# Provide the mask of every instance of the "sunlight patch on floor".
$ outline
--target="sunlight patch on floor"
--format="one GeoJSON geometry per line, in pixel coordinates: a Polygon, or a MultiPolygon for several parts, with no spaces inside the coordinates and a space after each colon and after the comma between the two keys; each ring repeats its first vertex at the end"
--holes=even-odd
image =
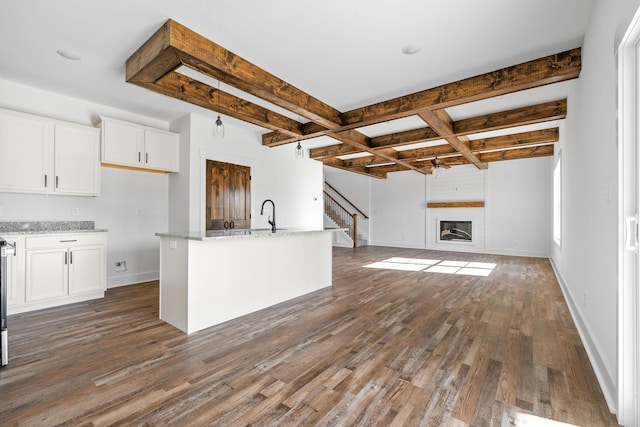
{"type": "Polygon", "coordinates": [[[424,271],[434,273],[482,276],[487,277],[492,273],[497,264],[491,263],[443,260],[393,257],[385,260],[365,265],[366,268],[385,269],[411,271],[424,271]]]}
{"type": "Polygon", "coordinates": [[[573,427],[577,427],[575,425],[549,419],[539,417],[531,414],[517,412],[513,413],[505,414],[501,427],[573,427]]]}

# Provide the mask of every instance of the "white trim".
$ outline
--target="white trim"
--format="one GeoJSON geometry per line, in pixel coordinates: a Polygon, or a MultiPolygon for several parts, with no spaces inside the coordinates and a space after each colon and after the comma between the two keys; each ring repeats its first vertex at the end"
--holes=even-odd
{"type": "Polygon", "coordinates": [[[583,320],[577,305],[575,301],[568,290],[568,286],[557,268],[553,259],[549,258],[551,264],[572,317],[575,325],[602,390],[609,409],[612,413],[616,413],[616,384],[613,378],[609,375],[605,364],[600,356],[601,353],[597,347],[597,344],[591,339],[592,333],[587,325],[583,320]]]}
{"type": "Polygon", "coordinates": [[[562,207],[562,189],[563,185],[562,170],[562,152],[560,149],[554,162],[553,173],[553,198],[552,207],[553,211],[552,232],[553,240],[560,250],[562,249],[562,235],[563,227],[562,220],[563,222],[562,207]],[[559,176],[555,176],[557,172],[559,176]],[[555,181],[559,179],[559,183],[555,181]]]}
{"type": "Polygon", "coordinates": [[[618,141],[618,299],[618,364],[617,407],[618,421],[621,425],[640,425],[640,411],[638,400],[640,381],[639,365],[640,355],[638,333],[640,329],[639,319],[640,303],[637,290],[638,282],[638,265],[639,261],[637,252],[625,250],[625,217],[637,215],[638,211],[638,148],[638,87],[637,80],[640,76],[638,65],[638,44],[640,40],[640,13],[637,9],[617,49],[618,85],[618,141]]]}
{"type": "Polygon", "coordinates": [[[140,272],[133,274],[124,274],[117,273],[107,278],[107,289],[118,287],[131,285],[146,282],[152,281],[159,280],[159,272],[157,269],[156,271],[144,272],[140,272]]]}

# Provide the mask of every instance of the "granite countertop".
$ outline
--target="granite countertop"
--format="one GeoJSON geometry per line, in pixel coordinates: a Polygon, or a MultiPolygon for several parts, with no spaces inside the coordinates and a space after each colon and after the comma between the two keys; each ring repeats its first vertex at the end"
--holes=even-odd
{"type": "Polygon", "coordinates": [[[107,232],[107,229],[96,229],[94,221],[16,221],[14,222],[0,222],[0,236],[35,234],[53,234],[74,233],[107,232]]]}
{"type": "Polygon", "coordinates": [[[288,236],[295,235],[312,234],[335,231],[346,231],[346,229],[338,228],[291,228],[277,229],[274,234],[269,227],[262,229],[243,229],[221,230],[192,231],[184,232],[171,232],[155,233],[156,236],[163,237],[168,237],[180,239],[203,241],[216,240],[242,239],[247,238],[269,237],[288,236]]]}

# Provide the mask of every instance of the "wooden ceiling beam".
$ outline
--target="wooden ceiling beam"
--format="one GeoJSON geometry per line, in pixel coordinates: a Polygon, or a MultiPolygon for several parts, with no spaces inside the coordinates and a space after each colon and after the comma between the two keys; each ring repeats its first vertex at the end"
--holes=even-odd
{"type": "Polygon", "coordinates": [[[160,79],[153,85],[149,89],[201,107],[263,127],[290,133],[292,135],[298,135],[303,133],[299,122],[288,117],[220,90],[176,72],[171,72],[160,79]]]}
{"type": "MultiPolygon", "coordinates": [[[[173,71],[177,65],[182,64],[276,105],[303,116],[324,127],[334,130],[342,125],[341,113],[324,103],[180,24],[170,19],[144,45],[127,60],[127,82],[142,85],[178,99],[187,100],[196,105],[211,109],[211,87],[188,77],[175,73],[161,83],[160,79],[173,71]],[[171,69],[161,69],[166,62],[153,61],[155,57],[166,51],[171,48],[181,61],[177,63],[170,63],[171,69]],[[144,69],[152,65],[151,71],[144,69]]],[[[300,137],[300,124],[292,125],[280,115],[266,113],[267,109],[259,109],[257,105],[250,103],[241,103],[239,99],[225,93],[225,106],[227,113],[233,116],[270,129],[276,128],[279,135],[288,133],[290,138],[293,129],[295,139],[300,137]],[[253,109],[252,114],[242,115],[237,111],[240,106],[253,109]],[[277,118],[289,126],[278,126],[268,118],[277,118]]],[[[372,151],[369,146],[369,138],[352,128],[329,135],[343,143],[368,152],[372,151]]],[[[406,167],[425,173],[420,170],[400,161],[406,167]]],[[[391,160],[395,160],[391,157],[381,154],[391,160]]]]}
{"type": "Polygon", "coordinates": [[[559,128],[555,127],[541,130],[531,131],[508,135],[472,140],[470,144],[470,148],[472,152],[476,153],[488,150],[504,149],[511,148],[518,146],[524,146],[542,144],[548,144],[559,140],[559,128]]]}
{"type": "MultiPolygon", "coordinates": [[[[527,147],[533,149],[528,151],[519,151],[512,147],[522,147],[534,145],[548,145],[559,140],[559,128],[552,128],[494,137],[474,140],[470,141],[470,148],[478,157],[480,161],[485,162],[518,158],[524,154],[534,153],[534,157],[542,153],[546,153],[551,149],[545,148],[527,147]],[[480,153],[485,150],[506,150],[502,156],[489,153],[480,153]]],[[[424,169],[431,165],[431,159],[440,156],[448,156],[457,152],[448,144],[397,152],[402,160],[413,160],[412,165],[424,169]]],[[[366,156],[343,161],[343,165],[347,168],[352,167],[367,166],[371,169],[376,169],[380,165],[384,165],[385,161],[373,156],[366,156]]],[[[443,166],[466,164],[461,156],[454,157],[440,157],[443,166]]],[[[406,170],[406,168],[400,168],[397,170],[406,170]]],[[[389,167],[384,170],[389,171],[389,167]]]]}
{"type": "Polygon", "coordinates": [[[126,81],[134,84],[145,83],[154,83],[160,77],[175,69],[175,64],[153,60],[170,47],[177,55],[181,63],[207,75],[288,110],[328,127],[342,124],[341,112],[337,110],[215,43],[173,20],[168,19],[162,27],[127,60],[126,69],[126,81]],[[173,67],[163,69],[164,65],[173,67]]]}
{"type": "Polygon", "coordinates": [[[581,48],[574,49],[487,73],[382,102],[359,108],[343,113],[345,126],[356,125],[360,127],[417,114],[424,109],[432,110],[450,107],[476,101],[577,78],[581,70],[581,48]]]}
{"type": "MultiPolygon", "coordinates": [[[[488,163],[499,161],[523,159],[538,157],[554,156],[554,144],[548,144],[539,146],[485,153],[479,154],[480,161],[488,163]]],[[[372,173],[376,172],[388,174],[389,173],[407,170],[399,165],[387,165],[383,166],[367,167],[372,173]]],[[[462,156],[451,158],[442,158],[442,165],[455,166],[471,163],[462,156]]],[[[415,163],[415,166],[425,169],[431,166],[431,160],[423,160],[415,163]]]]}
{"type": "Polygon", "coordinates": [[[449,143],[455,150],[459,152],[479,169],[485,169],[488,167],[486,163],[480,161],[471,151],[469,147],[470,143],[469,138],[465,136],[455,136],[453,120],[443,108],[438,110],[429,110],[419,113],[419,116],[433,129],[449,143]]]}
{"type": "MultiPolygon", "coordinates": [[[[339,130],[361,127],[418,114],[422,110],[441,109],[546,85],[577,78],[581,70],[581,48],[574,49],[487,73],[378,103],[348,111],[342,114],[344,125],[339,130]]],[[[263,143],[268,145],[279,139],[281,143],[293,142],[284,135],[276,135],[264,134],[263,143]]],[[[304,138],[313,138],[327,133],[306,133],[304,138]]]]}
{"type": "MultiPolygon", "coordinates": [[[[345,166],[344,161],[337,159],[327,159],[326,161],[322,161],[324,165],[329,166],[340,169],[374,178],[381,179],[386,179],[387,173],[382,170],[369,168],[361,166],[357,167],[349,167],[345,166]]],[[[403,167],[405,171],[408,169],[403,167]]]]}
{"type": "Polygon", "coordinates": [[[459,120],[454,123],[454,135],[466,135],[485,132],[519,126],[541,123],[556,120],[560,120],[566,118],[567,112],[567,101],[564,99],[510,110],[501,112],[488,114],[471,118],[459,120]]]}
{"type": "MultiPolygon", "coordinates": [[[[567,103],[565,99],[500,112],[487,114],[453,122],[454,131],[453,136],[459,136],[532,124],[564,119],[567,113],[567,103]]],[[[377,137],[370,138],[370,146],[375,149],[389,148],[404,145],[443,139],[439,134],[429,127],[416,129],[377,137]]],[[[357,153],[357,149],[349,146],[333,145],[310,150],[310,157],[319,160],[324,158],[357,153]]]]}
{"type": "Polygon", "coordinates": [[[353,130],[348,131],[327,135],[333,138],[341,141],[345,145],[355,148],[360,152],[364,151],[382,158],[388,161],[397,163],[403,165],[405,168],[414,170],[421,173],[427,173],[421,169],[414,166],[409,162],[403,160],[399,160],[395,150],[381,150],[377,151],[370,148],[369,138],[363,134],[353,130]]]}
{"type": "Polygon", "coordinates": [[[483,153],[479,155],[480,160],[484,162],[490,162],[521,159],[539,157],[550,156],[554,155],[554,144],[549,144],[547,145],[543,145],[510,150],[497,151],[493,152],[483,153]]]}

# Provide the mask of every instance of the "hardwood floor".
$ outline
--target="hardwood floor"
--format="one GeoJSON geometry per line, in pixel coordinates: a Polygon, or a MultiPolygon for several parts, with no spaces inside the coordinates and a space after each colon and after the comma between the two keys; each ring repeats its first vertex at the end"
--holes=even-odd
{"type": "Polygon", "coordinates": [[[544,419],[590,427],[618,425],[608,410],[548,260],[374,247],[351,249],[334,248],[334,286],[188,336],[158,319],[158,282],[110,289],[104,299],[9,317],[10,363],[0,371],[0,424],[5,425],[181,425],[250,425],[475,426],[562,426],[544,419]],[[424,260],[496,263],[465,271],[488,276],[407,270],[424,260]],[[363,267],[395,257],[407,258],[379,265],[398,269],[363,267]]]}

